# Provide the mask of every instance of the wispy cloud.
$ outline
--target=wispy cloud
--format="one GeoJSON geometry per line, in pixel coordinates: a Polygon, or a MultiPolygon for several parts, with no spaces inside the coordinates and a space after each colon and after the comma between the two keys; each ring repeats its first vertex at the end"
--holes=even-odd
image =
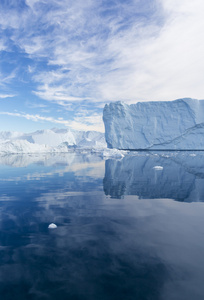
{"type": "Polygon", "coordinates": [[[24,118],[28,120],[31,120],[37,122],[41,121],[45,121],[53,123],[64,124],[62,125],[68,126],[68,121],[60,119],[55,119],[52,117],[47,117],[41,116],[37,114],[33,115],[24,113],[12,112],[0,112],[0,115],[6,115],[15,117],[19,117],[24,118]]]}
{"type": "Polygon", "coordinates": [[[16,96],[12,94],[0,94],[0,99],[11,98],[16,96]]]}
{"type": "Polygon", "coordinates": [[[16,68],[10,72],[8,73],[10,74],[2,74],[4,73],[0,72],[0,85],[1,87],[5,87],[12,82],[12,81],[16,76],[17,71],[16,68]]]}
{"type": "Polygon", "coordinates": [[[41,98],[49,101],[53,101],[58,103],[64,105],[64,102],[70,102],[81,101],[85,99],[78,97],[70,96],[65,86],[62,84],[57,85],[56,81],[54,87],[51,85],[47,84],[39,85],[37,91],[33,91],[34,94],[41,98]]]}
{"type": "Polygon", "coordinates": [[[30,108],[43,108],[43,109],[47,107],[47,105],[41,103],[37,103],[26,101],[26,106],[30,108]]]}
{"type": "MultiPolygon", "coordinates": [[[[131,78],[134,70],[131,58],[134,52],[138,47],[138,41],[146,39],[156,35],[159,29],[155,12],[159,6],[156,1],[152,6],[152,1],[146,0],[146,6],[142,5],[142,1],[137,1],[131,0],[126,3],[122,1],[111,1],[107,3],[101,0],[97,1],[91,0],[85,1],[79,0],[73,1],[51,0],[47,3],[31,0],[33,1],[26,1],[27,5],[20,15],[17,9],[12,15],[10,25],[4,17],[2,20],[4,26],[10,26],[13,30],[11,37],[12,42],[26,53],[33,59],[45,59],[47,66],[54,70],[43,70],[37,69],[33,75],[33,79],[38,85],[37,89],[33,91],[38,97],[57,102],[62,100],[67,102],[80,101],[85,98],[93,102],[115,99],[115,92],[121,91],[124,87],[124,77],[127,80],[131,78]],[[131,56],[125,56],[131,54],[131,56]]],[[[32,74],[32,68],[28,69],[32,74]]]]}
{"type": "MultiPolygon", "coordinates": [[[[6,42],[11,48],[15,46],[35,62],[34,66],[29,65],[28,71],[36,85],[33,89],[33,93],[40,98],[57,103],[64,106],[68,103],[75,103],[86,99],[98,106],[105,102],[119,100],[134,102],[138,100],[169,100],[187,96],[197,98],[202,98],[204,94],[203,77],[204,61],[203,57],[204,49],[203,35],[204,21],[203,15],[204,5],[203,0],[188,1],[184,0],[149,0],[145,1],[137,0],[121,1],[69,0],[54,0],[46,1],[26,0],[26,4],[23,9],[3,7],[1,11],[0,26],[5,30],[9,28],[9,34],[6,42]]],[[[9,76],[3,80],[8,83],[9,76]]]]}
{"type": "Polygon", "coordinates": [[[2,38],[0,41],[0,51],[6,50],[6,47],[5,42],[2,38]]]}
{"type": "Polygon", "coordinates": [[[104,132],[104,128],[101,115],[93,114],[92,116],[82,117],[77,117],[73,120],[66,120],[61,117],[57,118],[49,117],[42,116],[37,114],[34,115],[25,113],[11,112],[0,112],[0,115],[5,115],[15,117],[26,118],[24,119],[30,120],[36,122],[50,122],[50,123],[63,125],[72,129],[77,130],[86,130],[86,131],[90,130],[104,132]]]}

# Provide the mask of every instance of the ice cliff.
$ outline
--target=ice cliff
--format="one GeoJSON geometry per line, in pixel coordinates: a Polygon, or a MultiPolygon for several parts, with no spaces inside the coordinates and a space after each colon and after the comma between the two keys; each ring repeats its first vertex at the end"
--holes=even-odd
{"type": "Polygon", "coordinates": [[[186,98],[173,101],[147,102],[140,102],[130,105],[120,102],[110,103],[109,105],[105,105],[103,113],[103,118],[105,126],[105,136],[108,148],[127,149],[133,150],[138,149],[177,150],[204,150],[204,100],[199,100],[186,98]]]}

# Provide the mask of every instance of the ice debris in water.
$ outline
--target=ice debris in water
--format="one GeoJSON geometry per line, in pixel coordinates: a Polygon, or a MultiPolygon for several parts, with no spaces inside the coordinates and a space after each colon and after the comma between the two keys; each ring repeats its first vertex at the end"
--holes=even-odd
{"type": "Polygon", "coordinates": [[[50,229],[54,229],[57,228],[57,225],[53,223],[49,224],[48,228],[50,229]]]}
{"type": "Polygon", "coordinates": [[[163,170],[163,167],[161,166],[154,166],[153,168],[156,170],[163,170]]]}
{"type": "Polygon", "coordinates": [[[107,149],[102,152],[102,157],[107,158],[123,158],[125,153],[128,151],[124,151],[116,149],[107,149]]]}

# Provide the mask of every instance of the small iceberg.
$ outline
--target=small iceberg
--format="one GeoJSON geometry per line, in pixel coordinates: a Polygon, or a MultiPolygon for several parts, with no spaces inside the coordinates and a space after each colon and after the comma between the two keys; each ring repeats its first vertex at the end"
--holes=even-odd
{"type": "Polygon", "coordinates": [[[125,155],[128,152],[126,151],[115,149],[110,149],[108,148],[106,149],[102,152],[102,157],[105,158],[115,158],[122,159],[125,155]]]}
{"type": "Polygon", "coordinates": [[[53,223],[49,224],[48,228],[50,229],[54,229],[57,228],[57,225],[53,223]]]}
{"type": "Polygon", "coordinates": [[[163,170],[163,167],[161,166],[154,166],[153,169],[158,170],[163,170]]]}

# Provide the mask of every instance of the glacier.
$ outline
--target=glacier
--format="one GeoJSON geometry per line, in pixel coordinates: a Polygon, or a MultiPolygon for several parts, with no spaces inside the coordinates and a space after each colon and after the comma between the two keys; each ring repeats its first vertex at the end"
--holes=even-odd
{"type": "Polygon", "coordinates": [[[188,98],[184,98],[172,101],[163,101],[141,102],[129,105],[119,101],[114,103],[106,104],[103,111],[103,119],[105,127],[105,136],[108,148],[114,148],[122,150],[198,150],[204,150],[204,100],[200,100],[188,98]]]}

